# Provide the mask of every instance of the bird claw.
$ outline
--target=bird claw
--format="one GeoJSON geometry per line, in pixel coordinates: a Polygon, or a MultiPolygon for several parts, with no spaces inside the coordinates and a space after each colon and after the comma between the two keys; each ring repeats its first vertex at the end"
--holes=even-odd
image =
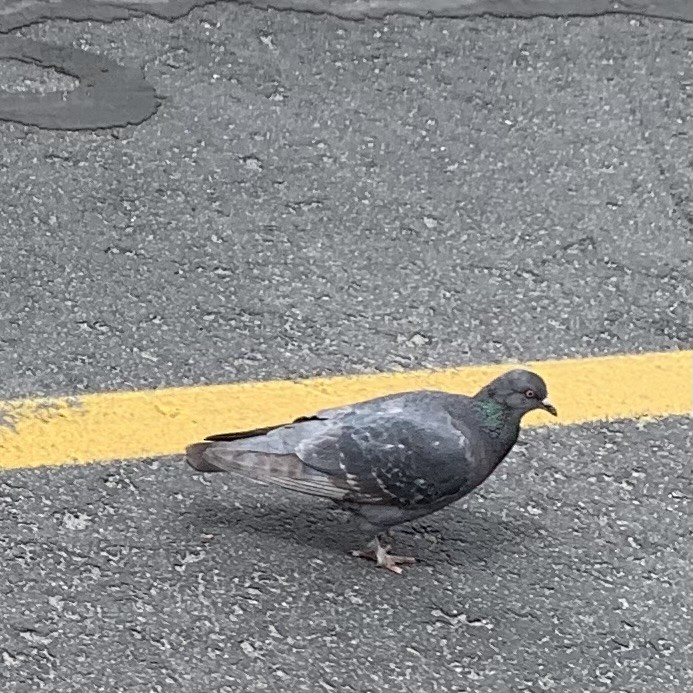
{"type": "Polygon", "coordinates": [[[376,562],[377,566],[384,568],[396,574],[402,574],[403,570],[400,566],[405,565],[412,564],[417,561],[414,557],[389,554],[390,545],[383,547],[376,538],[368,548],[363,550],[355,550],[351,552],[351,556],[363,558],[376,562]]]}
{"type": "Polygon", "coordinates": [[[386,554],[384,558],[377,561],[377,565],[397,574],[402,574],[403,570],[401,565],[415,564],[416,560],[414,557],[394,555],[386,554]]]}

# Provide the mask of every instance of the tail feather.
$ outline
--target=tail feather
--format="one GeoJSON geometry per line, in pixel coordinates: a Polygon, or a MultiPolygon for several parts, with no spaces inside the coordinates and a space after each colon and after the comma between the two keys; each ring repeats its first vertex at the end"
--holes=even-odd
{"type": "Polygon", "coordinates": [[[186,460],[191,467],[197,471],[206,473],[211,472],[217,472],[224,471],[205,459],[205,452],[210,445],[209,443],[203,442],[192,444],[186,448],[186,460]]]}
{"type": "MultiPolygon", "coordinates": [[[[285,428],[288,424],[279,424],[255,429],[237,432],[216,434],[205,437],[205,441],[211,441],[230,442],[238,440],[245,440],[251,438],[257,438],[276,430],[285,428]]],[[[302,423],[314,421],[325,421],[324,417],[317,416],[305,416],[295,419],[289,426],[302,423]]]]}

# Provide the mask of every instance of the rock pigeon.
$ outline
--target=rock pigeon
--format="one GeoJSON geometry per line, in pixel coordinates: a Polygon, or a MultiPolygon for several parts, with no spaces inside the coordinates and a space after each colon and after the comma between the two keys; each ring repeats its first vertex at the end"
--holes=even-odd
{"type": "Polygon", "coordinates": [[[389,554],[390,527],[433,513],[463,497],[488,478],[517,441],[521,418],[530,411],[540,408],[556,416],[556,409],[546,400],[547,388],[542,378],[528,370],[514,369],[493,380],[472,397],[429,390],[398,393],[320,412],[291,423],[244,432],[213,435],[186,448],[187,463],[200,472],[233,472],[288,489],[329,499],[356,515],[363,529],[375,537],[363,551],[352,551],[352,555],[368,558],[392,572],[402,573],[401,565],[415,562],[415,558],[389,554]]]}

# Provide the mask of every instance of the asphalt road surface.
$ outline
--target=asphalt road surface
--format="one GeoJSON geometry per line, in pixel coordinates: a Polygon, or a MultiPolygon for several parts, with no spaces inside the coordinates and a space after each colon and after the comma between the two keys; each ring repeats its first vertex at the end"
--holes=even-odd
{"type": "MultiPolygon", "coordinates": [[[[693,207],[690,145],[692,24],[629,14],[558,18],[419,18],[397,14],[358,22],[315,12],[275,11],[221,2],[172,17],[129,11],[116,21],[72,21],[25,14],[4,13],[0,49],[0,125],[0,395],[3,399],[194,384],[690,348],[693,335],[690,285],[693,207]]],[[[412,551],[423,560],[399,578],[345,555],[360,535],[332,506],[232,479],[195,477],[178,458],[0,472],[0,689],[5,693],[62,692],[417,691],[681,693],[693,682],[691,417],[532,429],[494,477],[474,497],[397,533],[403,552],[412,551]]]]}

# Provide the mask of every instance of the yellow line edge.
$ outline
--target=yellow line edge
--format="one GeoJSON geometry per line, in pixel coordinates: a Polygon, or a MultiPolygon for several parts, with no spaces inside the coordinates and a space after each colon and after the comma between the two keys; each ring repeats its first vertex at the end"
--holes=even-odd
{"type": "Polygon", "coordinates": [[[326,408],[399,391],[428,388],[470,394],[501,372],[521,366],[537,371],[548,383],[550,400],[559,408],[559,419],[555,422],[539,411],[525,418],[527,426],[566,425],[621,419],[655,420],[675,415],[690,416],[693,412],[693,350],[560,359],[535,362],[470,366],[433,370],[313,378],[304,380],[280,380],[166,388],[150,390],[96,393],[73,397],[20,399],[0,402],[0,469],[113,461],[180,454],[188,444],[216,432],[240,430],[279,423],[326,408]]]}

